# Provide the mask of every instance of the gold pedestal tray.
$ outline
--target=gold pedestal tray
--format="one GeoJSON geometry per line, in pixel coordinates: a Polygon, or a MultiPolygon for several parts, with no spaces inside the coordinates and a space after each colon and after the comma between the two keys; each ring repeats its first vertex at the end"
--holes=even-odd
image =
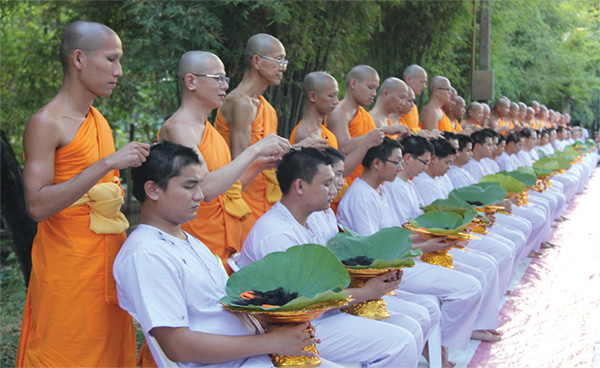
{"type": "MultiPolygon", "coordinates": [[[[375,299],[357,303],[348,307],[341,309],[342,312],[366,318],[378,320],[390,318],[385,301],[382,299],[375,299]]],[[[393,270],[398,270],[401,268],[363,269],[355,269],[347,268],[351,278],[350,287],[355,288],[363,287],[366,281],[370,279],[384,274],[393,270]]],[[[387,295],[394,295],[393,290],[387,295]]]]}
{"type": "MultiPolygon", "coordinates": [[[[464,249],[466,245],[461,245],[461,243],[465,243],[471,240],[480,239],[479,237],[464,232],[460,232],[450,235],[445,235],[434,233],[423,228],[414,228],[410,223],[406,223],[401,226],[426,239],[429,239],[437,237],[447,237],[446,242],[458,241],[458,244],[451,247],[460,249],[464,249]]],[[[449,268],[454,269],[452,256],[448,254],[449,248],[444,250],[438,251],[424,252],[420,259],[424,262],[449,268]]]]}
{"type": "MultiPolygon", "coordinates": [[[[272,324],[294,324],[307,322],[319,317],[321,314],[329,309],[343,306],[348,304],[353,299],[341,299],[315,304],[304,308],[300,310],[282,311],[268,311],[251,309],[224,304],[224,308],[234,312],[246,313],[250,314],[258,320],[272,324]]],[[[321,360],[315,344],[303,347],[303,350],[315,353],[317,357],[293,356],[287,356],[275,354],[270,354],[270,358],[273,364],[277,367],[283,367],[290,368],[297,367],[306,368],[317,367],[321,365],[321,360]]]]}

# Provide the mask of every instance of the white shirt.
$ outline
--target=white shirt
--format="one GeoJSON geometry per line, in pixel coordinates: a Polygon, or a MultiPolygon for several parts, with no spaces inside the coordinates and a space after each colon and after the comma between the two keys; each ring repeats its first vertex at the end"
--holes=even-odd
{"type": "MultiPolygon", "coordinates": [[[[141,224],[131,233],[116,257],[113,268],[120,307],[131,313],[136,315],[145,333],[156,327],[187,327],[193,331],[224,335],[246,335],[255,334],[256,330],[252,328],[244,314],[230,312],[222,308],[219,299],[224,296],[228,277],[222,265],[203,243],[186,232],[187,240],[178,239],[154,227],[141,224]]],[[[257,367],[272,366],[267,355],[246,358],[221,365],[230,367],[253,366],[257,367]]],[[[208,365],[186,363],[178,363],[182,366],[216,367],[220,365],[208,365]]]]}
{"type": "Polygon", "coordinates": [[[494,174],[498,173],[501,169],[497,162],[492,159],[488,157],[481,159],[481,164],[482,164],[486,173],[485,175],[494,174]]]}
{"type": "Polygon", "coordinates": [[[314,212],[308,217],[307,222],[307,226],[314,231],[319,233],[321,238],[327,241],[336,235],[339,231],[336,216],[332,209],[328,208],[327,210],[314,212]]]}
{"type": "Polygon", "coordinates": [[[392,208],[387,190],[384,186],[379,185],[380,194],[368,184],[360,178],[356,178],[352,184],[348,189],[340,202],[337,213],[338,222],[342,225],[364,236],[369,236],[383,228],[395,226],[400,226],[401,222],[396,215],[392,208]]]}
{"type": "Polygon", "coordinates": [[[406,182],[397,177],[393,182],[385,182],[383,186],[386,188],[386,192],[389,196],[391,206],[401,224],[407,222],[407,218],[416,218],[424,212],[420,208],[423,202],[411,181],[406,182]]]}
{"type": "Polygon", "coordinates": [[[249,233],[243,245],[238,265],[241,267],[263,258],[268,254],[279,251],[284,251],[293,246],[311,243],[325,245],[327,239],[324,239],[318,229],[313,229],[307,220],[307,227],[302,226],[279,200],[262,216],[256,222],[249,233]]]}
{"type": "Polygon", "coordinates": [[[426,173],[427,172],[423,172],[413,179],[413,183],[420,197],[423,201],[423,205],[428,205],[438,199],[447,198],[447,194],[450,192],[441,177],[433,178],[426,173]]]}
{"type": "Polygon", "coordinates": [[[460,188],[471,185],[477,183],[477,182],[469,172],[464,168],[453,165],[448,171],[447,175],[451,181],[453,188],[460,188]]]}
{"type": "Polygon", "coordinates": [[[532,167],[533,163],[533,160],[530,154],[531,151],[529,152],[523,149],[518,152],[516,156],[519,163],[519,166],[527,166],[532,167]]]}

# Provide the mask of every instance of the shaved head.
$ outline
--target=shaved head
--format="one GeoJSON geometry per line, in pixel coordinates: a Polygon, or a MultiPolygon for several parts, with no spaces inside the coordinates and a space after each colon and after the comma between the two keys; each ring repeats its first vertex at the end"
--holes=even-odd
{"type": "Polygon", "coordinates": [[[403,92],[408,92],[408,87],[405,82],[398,78],[394,77],[390,77],[385,80],[381,85],[379,89],[380,93],[386,90],[393,91],[397,91],[399,90],[403,92]]]}
{"type": "Polygon", "coordinates": [[[252,59],[254,55],[267,55],[275,51],[279,46],[283,47],[283,45],[278,39],[271,35],[264,33],[260,33],[252,36],[249,39],[244,50],[243,57],[243,64],[245,69],[251,68],[252,64],[252,59]]]}
{"type": "Polygon", "coordinates": [[[117,36],[116,32],[104,25],[96,22],[84,21],[75,21],[68,26],[65,31],[60,46],[60,57],[63,69],[66,73],[69,67],[69,59],[73,52],[78,49],[90,55],[95,51],[104,47],[106,37],[113,36],[117,36]]]}
{"type": "Polygon", "coordinates": [[[403,78],[406,82],[407,77],[415,78],[423,74],[423,73],[427,74],[426,73],[425,69],[418,65],[414,64],[409,66],[404,70],[403,77],[403,78]]]}
{"type": "Polygon", "coordinates": [[[324,89],[329,87],[330,83],[337,82],[334,77],[327,73],[318,71],[308,73],[304,79],[303,83],[303,87],[304,99],[308,98],[309,92],[313,91],[320,94],[324,89]]]}
{"type": "Polygon", "coordinates": [[[437,88],[451,88],[451,86],[450,82],[447,77],[440,76],[436,76],[431,79],[431,81],[429,87],[430,94],[433,94],[433,91],[437,88]]]}
{"type": "Polygon", "coordinates": [[[483,113],[483,109],[482,104],[481,104],[477,102],[472,102],[468,105],[467,110],[467,111],[471,111],[472,110],[477,111],[481,110],[483,113]]]}
{"type": "Polygon", "coordinates": [[[366,65],[359,65],[352,68],[346,77],[346,86],[350,86],[349,85],[352,79],[356,79],[357,81],[361,82],[365,79],[373,75],[377,76],[379,78],[378,74],[376,70],[370,66],[366,65]]]}
{"type": "Polygon", "coordinates": [[[203,51],[189,51],[182,56],[180,60],[177,75],[178,79],[183,91],[184,83],[184,78],[188,73],[205,74],[206,70],[205,71],[206,66],[210,61],[215,60],[222,64],[220,59],[216,55],[209,52],[203,51]]]}

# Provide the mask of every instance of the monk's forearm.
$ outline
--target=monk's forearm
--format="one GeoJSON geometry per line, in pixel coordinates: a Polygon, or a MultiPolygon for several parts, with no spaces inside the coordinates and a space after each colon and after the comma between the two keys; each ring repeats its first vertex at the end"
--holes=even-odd
{"type": "Polygon", "coordinates": [[[356,137],[347,139],[342,141],[340,139],[339,143],[338,141],[339,149],[344,155],[348,155],[351,153],[360,146],[362,139],[363,136],[359,136],[361,137],[356,137]]]}
{"type": "Polygon", "coordinates": [[[85,194],[105,175],[112,170],[109,162],[105,158],[92,165],[74,177],[66,181],[56,184],[51,184],[42,186],[37,189],[34,189],[36,177],[35,168],[26,164],[24,171],[25,195],[26,205],[29,216],[36,222],[40,222],[68,207],[74,203],[85,194]]]}
{"type": "Polygon", "coordinates": [[[366,153],[370,147],[363,142],[365,141],[360,141],[356,148],[349,153],[346,157],[344,164],[344,172],[343,176],[346,177],[350,175],[361,163],[366,153]]]}
{"type": "MultiPolygon", "coordinates": [[[[260,171],[252,172],[248,175],[244,176],[249,167],[253,164],[258,157],[258,153],[251,147],[245,150],[232,161],[228,164],[220,168],[209,173],[205,179],[202,188],[205,197],[205,201],[210,201],[227,191],[237,180],[241,180],[243,176],[246,182],[247,180],[246,187],[260,171]],[[251,175],[251,178],[248,182],[248,180],[251,175]]],[[[244,181],[242,181],[243,187],[244,185],[244,181]]]]}

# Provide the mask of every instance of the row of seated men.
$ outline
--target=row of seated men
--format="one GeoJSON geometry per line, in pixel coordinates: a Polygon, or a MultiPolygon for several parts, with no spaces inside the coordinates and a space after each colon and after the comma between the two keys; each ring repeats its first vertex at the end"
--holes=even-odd
{"type": "MultiPolygon", "coordinates": [[[[382,84],[375,69],[361,64],[347,73],[345,98],[339,102],[337,80],[323,72],[308,73],[304,81],[304,107],[302,119],[289,140],[277,135],[277,113],[261,94],[271,85],[279,85],[288,64],[283,44],[270,34],[256,34],[249,39],[243,53],[244,76],[240,84],[228,94],[229,82],[223,63],[214,53],[190,50],[180,58],[177,75],[182,92],[180,108],[163,124],[156,136],[163,141],[155,145],[133,142],[116,152],[108,123],[91,105],[96,96],[110,96],[122,72],[119,61],[122,53],[120,38],[109,28],[98,23],[77,21],[66,30],[60,50],[65,78],[58,95],[29,121],[24,140],[26,159],[24,173],[27,206],[31,217],[40,222],[32,254],[33,269],[25,307],[17,366],[135,366],[135,339],[132,322],[125,311],[136,317],[146,335],[155,337],[167,357],[183,366],[271,366],[267,354],[312,355],[300,348],[317,342],[325,366],[357,362],[365,366],[415,367],[434,327],[441,324],[444,366],[450,366],[447,349],[465,349],[470,338],[493,342],[498,340],[498,304],[519,261],[545,247],[554,221],[560,221],[566,203],[584,188],[597,155],[585,160],[553,179],[553,190],[530,194],[529,204],[519,207],[507,201],[503,206],[513,215],[497,215],[489,234],[471,243],[465,252],[452,250],[456,270],[417,261],[416,267],[374,278],[362,288],[347,290],[357,302],[378,298],[395,289],[396,296],[384,296],[392,317],[377,322],[332,310],[309,325],[273,326],[249,325],[245,318],[222,309],[218,300],[224,295],[230,255],[241,251],[240,267],[271,253],[304,243],[323,244],[338,232],[338,223],[366,236],[387,226],[398,226],[420,213],[420,206],[447,195],[450,189],[474,183],[483,175],[523,164],[530,165],[537,150],[549,150],[544,138],[560,147],[562,141],[550,129],[538,132],[529,128],[503,136],[492,129],[470,129],[472,133],[455,135],[428,128],[428,118],[443,120],[442,105],[450,100],[450,82],[438,76],[430,82],[430,101],[420,115],[407,101],[424,91],[428,80],[421,67],[409,66],[404,80],[389,77],[382,84]],[[123,202],[117,170],[132,166],[133,192],[141,204],[141,222],[125,241],[126,219],[94,204],[108,197],[112,210],[123,202]],[[211,111],[218,108],[214,125],[207,120],[211,111]],[[416,135],[413,117],[424,126],[416,135]],[[406,123],[394,123],[394,115],[406,123]],[[370,113],[364,109],[375,101],[370,113]]],[[[412,235],[413,247],[434,251],[454,245],[442,238],[424,239],[412,235]]]]}

